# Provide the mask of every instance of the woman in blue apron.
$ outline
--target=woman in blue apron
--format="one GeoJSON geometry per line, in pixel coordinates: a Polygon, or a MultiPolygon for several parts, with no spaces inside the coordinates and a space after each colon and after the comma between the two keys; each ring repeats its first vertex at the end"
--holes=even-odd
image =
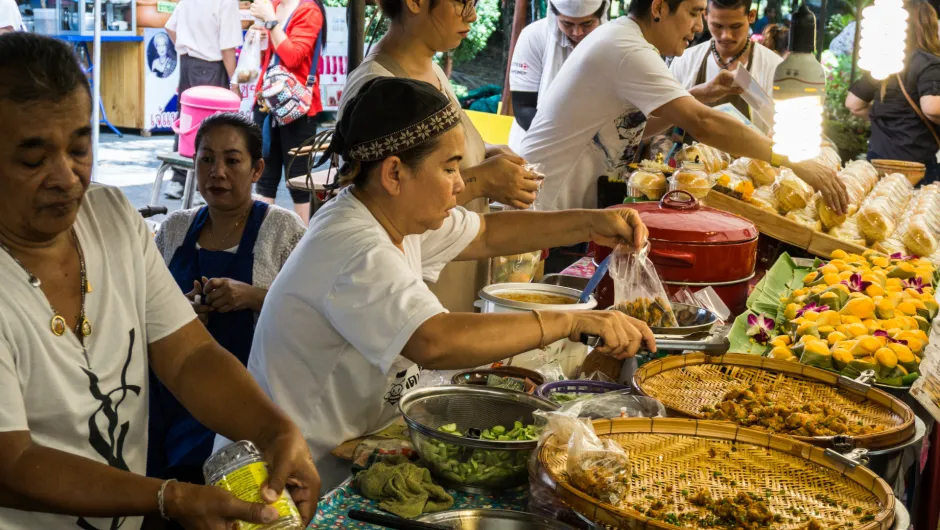
{"type": "MultiPolygon", "coordinates": [[[[303,224],[297,214],[252,199],[251,188],[263,171],[260,130],[247,118],[237,114],[220,114],[204,120],[196,140],[196,160],[197,186],[208,204],[204,207],[172,213],[161,226],[156,242],[179,288],[189,297],[201,320],[213,337],[244,364],[248,361],[256,321],[271,282],[304,232],[303,224]]],[[[215,434],[195,420],[152,375],[148,475],[196,483],[202,483],[202,465],[210,455],[215,434]]]]}

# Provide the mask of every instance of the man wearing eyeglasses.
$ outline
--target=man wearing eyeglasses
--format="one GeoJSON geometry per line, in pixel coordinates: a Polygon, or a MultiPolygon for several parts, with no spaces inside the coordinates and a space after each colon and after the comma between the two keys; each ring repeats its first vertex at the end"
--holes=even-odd
{"type": "Polygon", "coordinates": [[[553,0],[548,3],[549,11],[548,16],[525,27],[517,40],[513,53],[509,82],[515,119],[510,132],[509,145],[515,152],[520,152],[522,141],[536,113],[540,93],[544,94],[567,58],[578,44],[590,33],[607,21],[608,0],[553,0]]]}

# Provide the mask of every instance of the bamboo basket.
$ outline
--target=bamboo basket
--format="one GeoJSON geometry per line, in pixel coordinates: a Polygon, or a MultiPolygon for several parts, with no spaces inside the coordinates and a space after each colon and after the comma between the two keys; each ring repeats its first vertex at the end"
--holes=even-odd
{"type": "MultiPolygon", "coordinates": [[[[704,419],[703,407],[715,407],[730,390],[758,382],[764,385],[775,401],[791,404],[814,403],[828,403],[852,421],[863,421],[867,424],[884,426],[886,430],[876,433],[849,437],[847,441],[856,447],[877,449],[895,446],[908,440],[915,434],[914,412],[900,400],[872,386],[863,393],[852,389],[841,383],[839,374],[793,362],[746,354],[728,354],[711,358],[703,353],[672,356],[645,364],[634,375],[634,384],[642,394],[659,399],[670,410],[693,418],[704,419]]],[[[801,441],[825,447],[831,446],[834,436],[806,437],[791,436],[801,441]]]]}
{"type": "Polygon", "coordinates": [[[924,178],[926,171],[925,165],[921,163],[895,160],[878,159],[869,161],[878,170],[879,176],[883,176],[896,173],[902,174],[915,186],[924,178]]]}
{"type": "Polygon", "coordinates": [[[615,441],[627,451],[631,477],[629,492],[619,506],[613,506],[587,495],[572,485],[567,472],[568,445],[552,436],[548,439],[538,455],[540,463],[556,484],[555,494],[573,509],[597,523],[608,527],[631,529],[676,529],[680,527],[641,514],[633,505],[643,509],[656,499],[664,501],[673,513],[710,514],[687,500],[686,496],[706,489],[715,499],[749,492],[762,496],[772,513],[783,515],[784,521],[771,523],[773,530],[797,530],[806,526],[803,515],[812,516],[822,527],[858,530],[888,530],[893,525],[896,498],[887,484],[870,470],[861,466],[849,467],[825,455],[825,450],[788,438],[739,427],[723,422],[660,418],[631,418],[594,421],[594,430],[602,439],[615,441]]]}

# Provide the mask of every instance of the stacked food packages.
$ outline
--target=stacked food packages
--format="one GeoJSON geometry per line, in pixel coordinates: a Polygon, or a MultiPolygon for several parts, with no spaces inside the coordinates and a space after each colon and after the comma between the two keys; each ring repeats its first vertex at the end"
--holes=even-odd
{"type": "Polygon", "coordinates": [[[856,215],[861,233],[865,238],[869,246],[885,240],[893,234],[898,225],[913,194],[913,188],[907,178],[899,174],[894,174],[887,176],[877,183],[871,194],[867,197],[856,215]]]}
{"type": "Polygon", "coordinates": [[[896,231],[888,238],[875,245],[875,249],[889,254],[907,252],[920,256],[934,256],[938,250],[938,238],[940,238],[940,184],[931,184],[916,191],[903,215],[896,231]]]}
{"type": "Polygon", "coordinates": [[[824,229],[829,231],[845,223],[848,217],[854,215],[858,210],[866,196],[872,191],[878,181],[878,172],[870,163],[863,161],[851,161],[838,173],[838,177],[845,185],[848,197],[848,210],[844,215],[835,214],[823,201],[818,202],[818,209],[819,217],[824,229]]]}
{"type": "Polygon", "coordinates": [[[855,377],[868,370],[873,370],[879,383],[895,386],[907,386],[918,377],[919,364],[926,348],[931,322],[938,314],[938,305],[934,298],[935,267],[929,260],[907,256],[885,255],[871,250],[859,255],[836,250],[832,255],[832,260],[806,275],[801,286],[784,298],[782,319],[778,317],[778,326],[786,332],[770,340],[772,358],[795,361],[855,377]]]}

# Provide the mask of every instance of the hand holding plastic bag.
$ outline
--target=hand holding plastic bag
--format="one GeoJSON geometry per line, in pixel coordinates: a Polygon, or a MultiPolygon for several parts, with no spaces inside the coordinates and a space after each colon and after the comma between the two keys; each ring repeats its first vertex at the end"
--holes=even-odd
{"type": "Polygon", "coordinates": [[[247,31],[242,49],[234,72],[232,78],[235,83],[244,84],[255,82],[261,74],[261,61],[263,30],[259,30],[254,26],[247,31]]]}
{"type": "MultiPolygon", "coordinates": [[[[541,260],[542,250],[516,255],[493,258],[491,266],[493,283],[527,283],[532,281],[538,269],[541,260]]],[[[523,167],[528,172],[544,177],[540,172],[538,164],[528,164],[523,167]]],[[[534,203],[526,210],[535,211],[536,207],[534,203]]],[[[514,210],[516,209],[506,205],[505,210],[514,210]]]]}
{"type": "Polygon", "coordinates": [[[609,273],[614,282],[615,290],[615,309],[646,323],[651,327],[676,327],[678,324],[670,302],[653,264],[648,258],[649,244],[640,251],[635,251],[620,244],[614,251],[610,264],[609,273]]]}

